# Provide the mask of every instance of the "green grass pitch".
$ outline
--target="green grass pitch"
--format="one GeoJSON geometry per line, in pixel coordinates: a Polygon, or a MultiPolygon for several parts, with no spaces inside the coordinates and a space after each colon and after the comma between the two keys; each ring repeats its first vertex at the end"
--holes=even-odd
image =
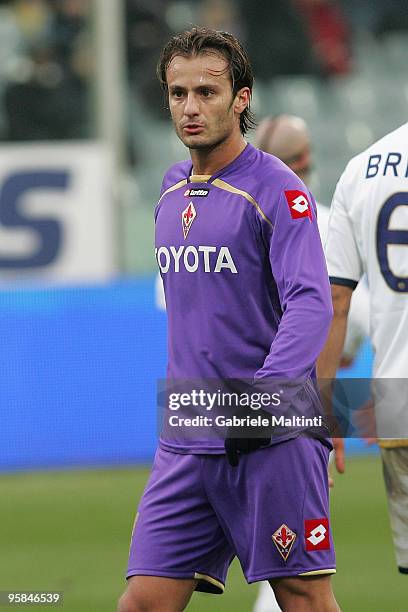
{"type": "MultiPolygon", "coordinates": [[[[123,587],[129,539],[136,507],[148,474],[145,468],[11,474],[0,476],[1,501],[0,506],[0,590],[29,590],[64,591],[64,606],[60,609],[66,612],[115,612],[117,599],[123,587]]],[[[332,521],[337,550],[338,573],[333,579],[336,595],[343,610],[347,612],[401,612],[408,609],[408,576],[398,575],[395,565],[379,457],[349,458],[345,476],[337,476],[332,495],[332,521]]],[[[188,612],[244,612],[251,609],[257,590],[256,585],[246,586],[238,564],[234,563],[230,571],[225,594],[221,596],[194,594],[188,612]]]]}

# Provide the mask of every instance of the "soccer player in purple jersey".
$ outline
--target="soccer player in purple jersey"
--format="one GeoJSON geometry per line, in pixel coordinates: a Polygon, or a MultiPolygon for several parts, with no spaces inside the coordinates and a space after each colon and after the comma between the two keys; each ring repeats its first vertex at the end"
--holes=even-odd
{"type": "MultiPolygon", "coordinates": [[[[190,150],[191,160],[175,164],[166,173],[156,211],[156,256],[164,284],[168,318],[168,379],[196,379],[307,380],[315,374],[315,363],[326,338],[332,315],[329,282],[317,226],[315,201],[299,178],[276,158],[257,150],[243,139],[253,120],[249,109],[253,80],[249,59],[239,42],[228,33],[195,28],[174,36],[164,48],[158,69],[177,135],[190,150]]],[[[270,439],[190,439],[162,436],[150,478],[138,509],[130,547],[127,588],[119,603],[119,612],[177,612],[186,608],[194,590],[222,594],[229,565],[237,555],[248,583],[268,579],[283,611],[338,612],[329,577],[335,572],[335,557],[329,523],[327,466],[330,442],[292,429],[287,433],[270,439]]]]}

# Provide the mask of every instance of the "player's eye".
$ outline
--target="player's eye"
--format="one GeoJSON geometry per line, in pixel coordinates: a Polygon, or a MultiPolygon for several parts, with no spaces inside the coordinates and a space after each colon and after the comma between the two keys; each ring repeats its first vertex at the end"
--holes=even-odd
{"type": "Polygon", "coordinates": [[[183,95],[183,94],[182,90],[173,90],[171,93],[172,97],[177,98],[175,99],[180,99],[183,95]]]}
{"type": "Polygon", "coordinates": [[[202,89],[201,91],[201,95],[204,97],[209,97],[213,92],[212,90],[208,89],[202,89]]]}

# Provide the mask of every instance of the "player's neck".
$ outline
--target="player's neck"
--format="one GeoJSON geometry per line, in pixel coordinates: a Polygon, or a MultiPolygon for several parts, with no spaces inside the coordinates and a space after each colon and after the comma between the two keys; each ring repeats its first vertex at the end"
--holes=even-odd
{"type": "Polygon", "coordinates": [[[239,156],[245,148],[247,143],[240,132],[239,135],[231,138],[225,141],[211,149],[199,150],[201,149],[191,149],[190,152],[193,165],[193,174],[198,175],[212,175],[223,168],[227,166],[239,156]]]}

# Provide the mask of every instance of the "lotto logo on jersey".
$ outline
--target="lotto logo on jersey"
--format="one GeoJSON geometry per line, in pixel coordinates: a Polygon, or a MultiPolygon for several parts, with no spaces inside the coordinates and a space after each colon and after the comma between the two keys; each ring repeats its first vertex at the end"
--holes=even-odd
{"type": "Polygon", "coordinates": [[[207,197],[209,193],[209,189],[187,189],[184,193],[184,197],[207,197]]]}
{"type": "Polygon", "coordinates": [[[290,211],[291,215],[293,219],[297,219],[301,218],[308,217],[312,220],[312,212],[310,203],[307,196],[304,192],[296,190],[288,190],[284,192],[290,211]]]}
{"type": "Polygon", "coordinates": [[[305,520],[305,547],[307,551],[324,550],[330,549],[330,543],[329,520],[326,518],[317,519],[305,520]]]}

